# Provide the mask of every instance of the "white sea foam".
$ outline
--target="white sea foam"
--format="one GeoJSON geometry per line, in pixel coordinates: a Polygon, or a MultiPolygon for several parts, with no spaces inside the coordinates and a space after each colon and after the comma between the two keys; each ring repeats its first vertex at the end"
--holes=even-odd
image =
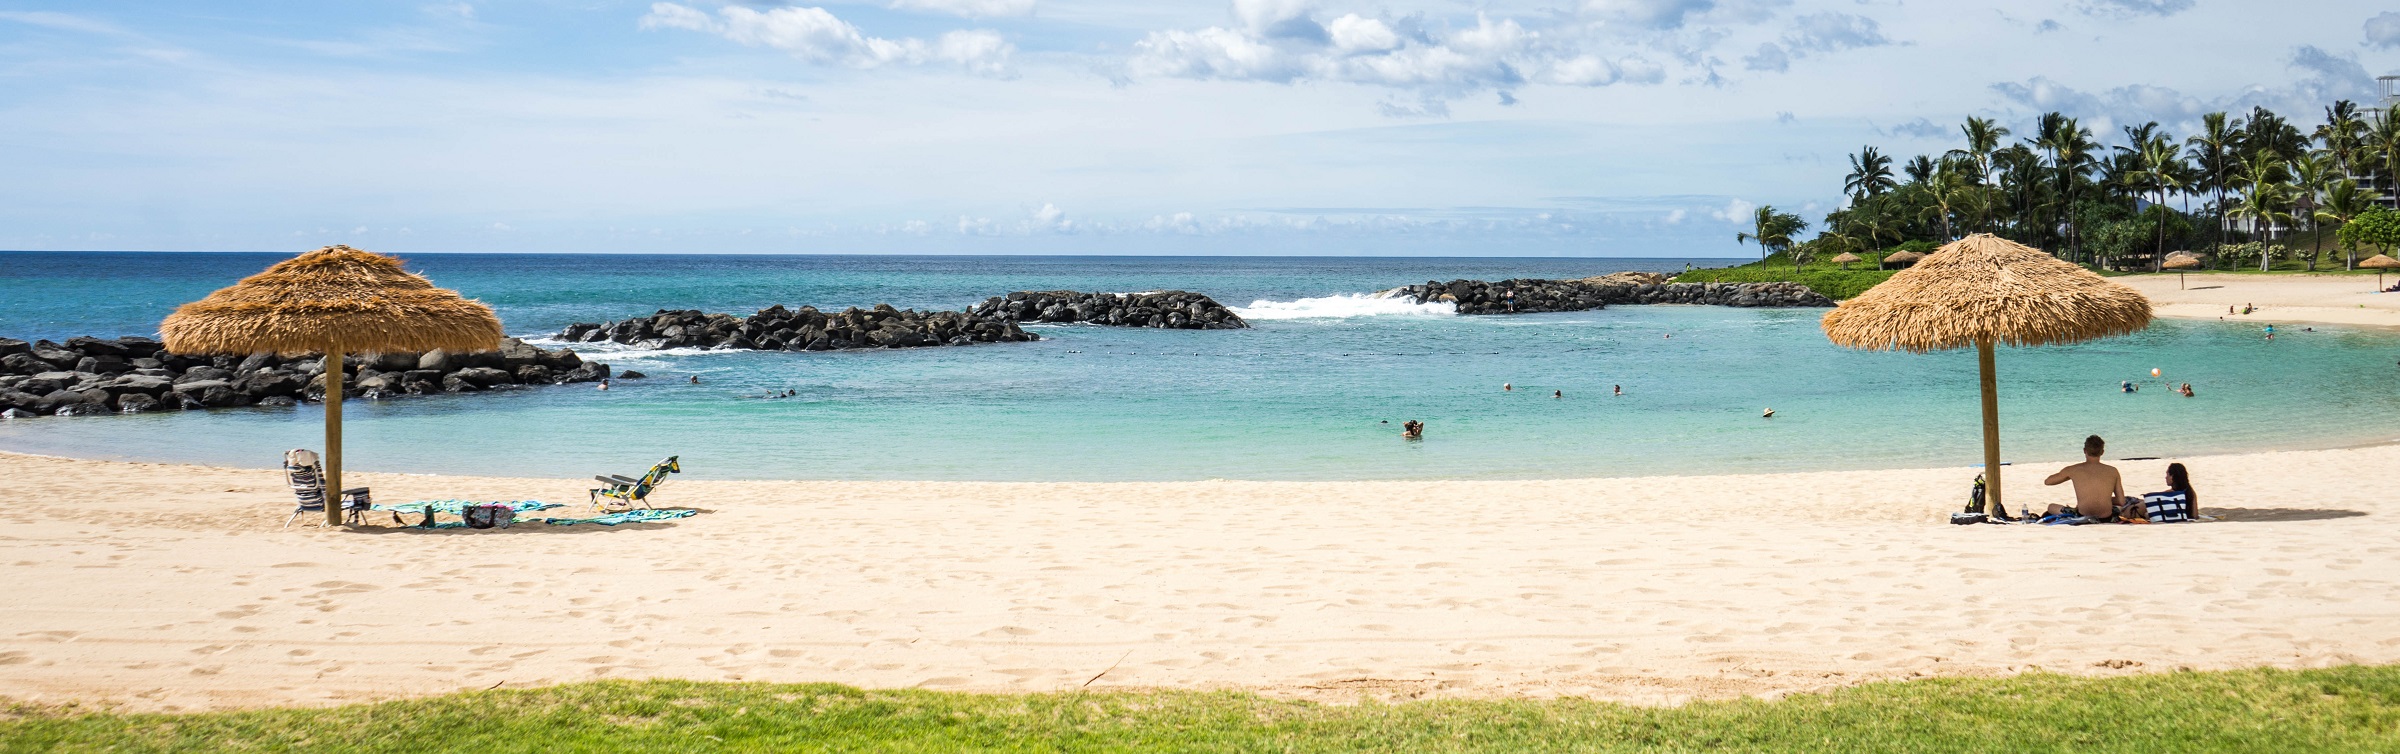
{"type": "Polygon", "coordinates": [[[1231,307],[1232,311],[1246,320],[1279,320],[1317,318],[1342,318],[1391,315],[1446,316],[1456,315],[1456,304],[1447,302],[1418,304],[1385,292],[1370,294],[1344,294],[1324,297],[1304,298],[1293,301],[1256,301],[1246,307],[1231,307]]]}
{"type": "Polygon", "coordinates": [[[585,342],[569,342],[547,337],[524,337],[522,342],[547,349],[574,348],[580,356],[590,357],[596,360],[640,360],[667,357],[681,357],[716,354],[735,354],[752,352],[745,349],[712,349],[693,347],[665,349],[648,349],[607,341],[585,342]]]}

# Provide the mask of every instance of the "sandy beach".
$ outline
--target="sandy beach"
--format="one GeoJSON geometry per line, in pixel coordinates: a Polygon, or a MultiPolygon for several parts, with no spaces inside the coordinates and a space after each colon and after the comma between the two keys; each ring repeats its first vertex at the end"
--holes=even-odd
{"type": "MultiPolygon", "coordinates": [[[[0,625],[0,697],[171,710],[310,705],[607,678],[841,682],[863,686],[1005,691],[1140,687],[1235,688],[1328,699],[1579,695],[1647,704],[1809,690],[1879,679],[2050,671],[2090,674],[2400,662],[2400,537],[2386,520],[2400,511],[2380,479],[2400,462],[2400,446],[2185,459],[2219,523],[2145,526],[1946,526],[1973,472],[1960,469],[1505,482],[1155,483],[673,482],[658,502],[707,512],[670,523],[605,528],[522,525],[507,531],[279,528],[292,506],[279,472],[0,455],[13,494],[0,511],[0,577],[15,586],[0,625]]],[[[435,497],[581,501],[584,485],[574,481],[365,474],[383,502],[435,497]]],[[[2019,504],[2064,501],[2065,490],[2038,485],[2058,461],[2009,467],[2010,500],[2019,504]]],[[[2164,460],[2122,463],[2135,488],[2153,487],[2164,460]]]]}
{"type": "MultiPolygon", "coordinates": [[[[2115,277],[2111,280],[2136,287],[2152,300],[2155,314],[2168,317],[2287,323],[2313,323],[2400,328],[2400,293],[2379,293],[2373,275],[2262,275],[2219,273],[2187,273],[2179,285],[2176,274],[2166,273],[2115,277]],[[2228,315],[2226,307],[2239,307],[2253,304],[2261,310],[2248,315],[2228,315]]],[[[2400,276],[2387,276],[2385,283],[2400,282],[2400,276]]]]}

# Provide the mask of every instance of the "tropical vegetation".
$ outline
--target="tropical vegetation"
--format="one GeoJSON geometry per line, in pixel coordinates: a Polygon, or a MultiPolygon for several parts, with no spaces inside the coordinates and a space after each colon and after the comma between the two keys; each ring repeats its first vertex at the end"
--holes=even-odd
{"type": "Polygon", "coordinates": [[[2132,125],[2107,138],[2058,111],[2042,115],[2024,135],[1986,118],[1969,117],[1959,127],[1960,145],[1937,155],[1917,155],[1901,161],[1870,144],[1849,157],[1842,206],[1824,217],[1819,235],[1801,242],[1789,238],[1806,224],[1761,206],[1751,228],[1736,238],[1761,244],[1762,253],[1786,252],[1798,273],[1807,259],[1851,252],[1869,256],[1914,241],[1938,244],[1975,232],[1991,232],[2097,268],[2155,270],[2170,250],[2201,250],[2219,266],[2246,264],[2264,270],[2293,260],[2312,272],[2335,250],[2345,270],[2376,247],[2393,248],[2390,234],[2345,229],[2400,209],[2400,105],[2370,112],[2345,99],[2325,108],[2323,122],[2306,129],[2261,106],[2244,114],[2206,113],[2195,131],[2180,138],[2155,122],[2132,125]]]}
{"type": "Polygon", "coordinates": [[[2051,674],[1887,682],[1782,698],[1697,702],[1671,707],[1630,706],[1572,698],[1321,704],[1233,692],[1126,691],[1001,694],[859,689],[829,684],[794,685],[676,681],[596,682],[327,708],[156,714],[0,705],[0,751],[190,752],[197,751],[486,752],[608,751],[1187,752],[1857,752],[2400,752],[2400,666],[2351,666],[2321,669],[2156,673],[2100,679],[2051,674]]]}

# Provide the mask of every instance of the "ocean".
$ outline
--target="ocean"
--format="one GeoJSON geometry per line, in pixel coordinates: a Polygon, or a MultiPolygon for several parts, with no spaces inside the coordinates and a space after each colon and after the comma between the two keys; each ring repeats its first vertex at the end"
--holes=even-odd
{"type": "MultiPolygon", "coordinates": [[[[1170,331],[1037,324],[1038,343],[820,353],[643,350],[575,343],[585,358],[651,374],[604,392],[582,385],[346,404],[346,463],[354,470],[565,477],[634,472],[674,454],[692,477],[721,479],[1178,480],[1504,479],[1959,466],[1981,462],[1974,354],[1863,353],[1830,346],[1817,327],[1823,310],[1632,306],[1577,313],[1471,317],[1368,295],[1427,280],[1580,277],[1624,270],[1674,271],[1728,260],[1574,258],[1053,257],[408,254],[409,267],[496,308],[509,332],[537,342],[570,322],[620,319],[664,308],[745,314],[769,306],[958,308],[1014,290],[1199,291],[1237,309],[1254,327],[1237,331],[1170,331]],[[1401,421],[1426,422],[1422,441],[1400,439],[1401,421]]],[[[2253,323],[2162,320],[2138,335],[2067,347],[2003,349],[1999,356],[2005,458],[2053,461],[2074,456],[2084,434],[2102,433],[2120,458],[2390,442],[2400,336],[2371,329],[2285,326],[2270,343],[2253,323]],[[2187,399],[2166,389],[2187,381],[2199,395],[2187,399]]],[[[0,252],[0,338],[151,334],[168,311],[284,258],[284,254],[0,252]]],[[[0,421],[0,451],[271,468],[285,449],[320,445],[320,410],[303,407],[0,421]]]]}

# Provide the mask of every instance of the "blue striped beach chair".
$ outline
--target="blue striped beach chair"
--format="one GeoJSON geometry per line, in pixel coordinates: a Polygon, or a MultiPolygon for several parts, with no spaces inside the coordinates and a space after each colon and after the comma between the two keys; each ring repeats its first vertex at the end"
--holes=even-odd
{"type": "MultiPolygon", "coordinates": [[[[288,528],[302,513],[312,512],[323,513],[327,497],[324,482],[324,474],[318,454],[305,449],[295,449],[285,453],[284,464],[288,484],[295,494],[298,504],[284,526],[288,528]]],[[[369,487],[343,489],[341,496],[346,516],[355,516],[371,507],[369,487]]]]}
{"type": "Polygon", "coordinates": [[[590,490],[590,500],[595,508],[605,508],[601,498],[609,498],[617,501],[616,505],[628,507],[638,505],[643,508],[653,508],[646,501],[647,496],[666,481],[668,474],[681,472],[678,457],[671,456],[652,467],[639,479],[613,475],[599,475],[594,478],[605,486],[590,490]]]}

